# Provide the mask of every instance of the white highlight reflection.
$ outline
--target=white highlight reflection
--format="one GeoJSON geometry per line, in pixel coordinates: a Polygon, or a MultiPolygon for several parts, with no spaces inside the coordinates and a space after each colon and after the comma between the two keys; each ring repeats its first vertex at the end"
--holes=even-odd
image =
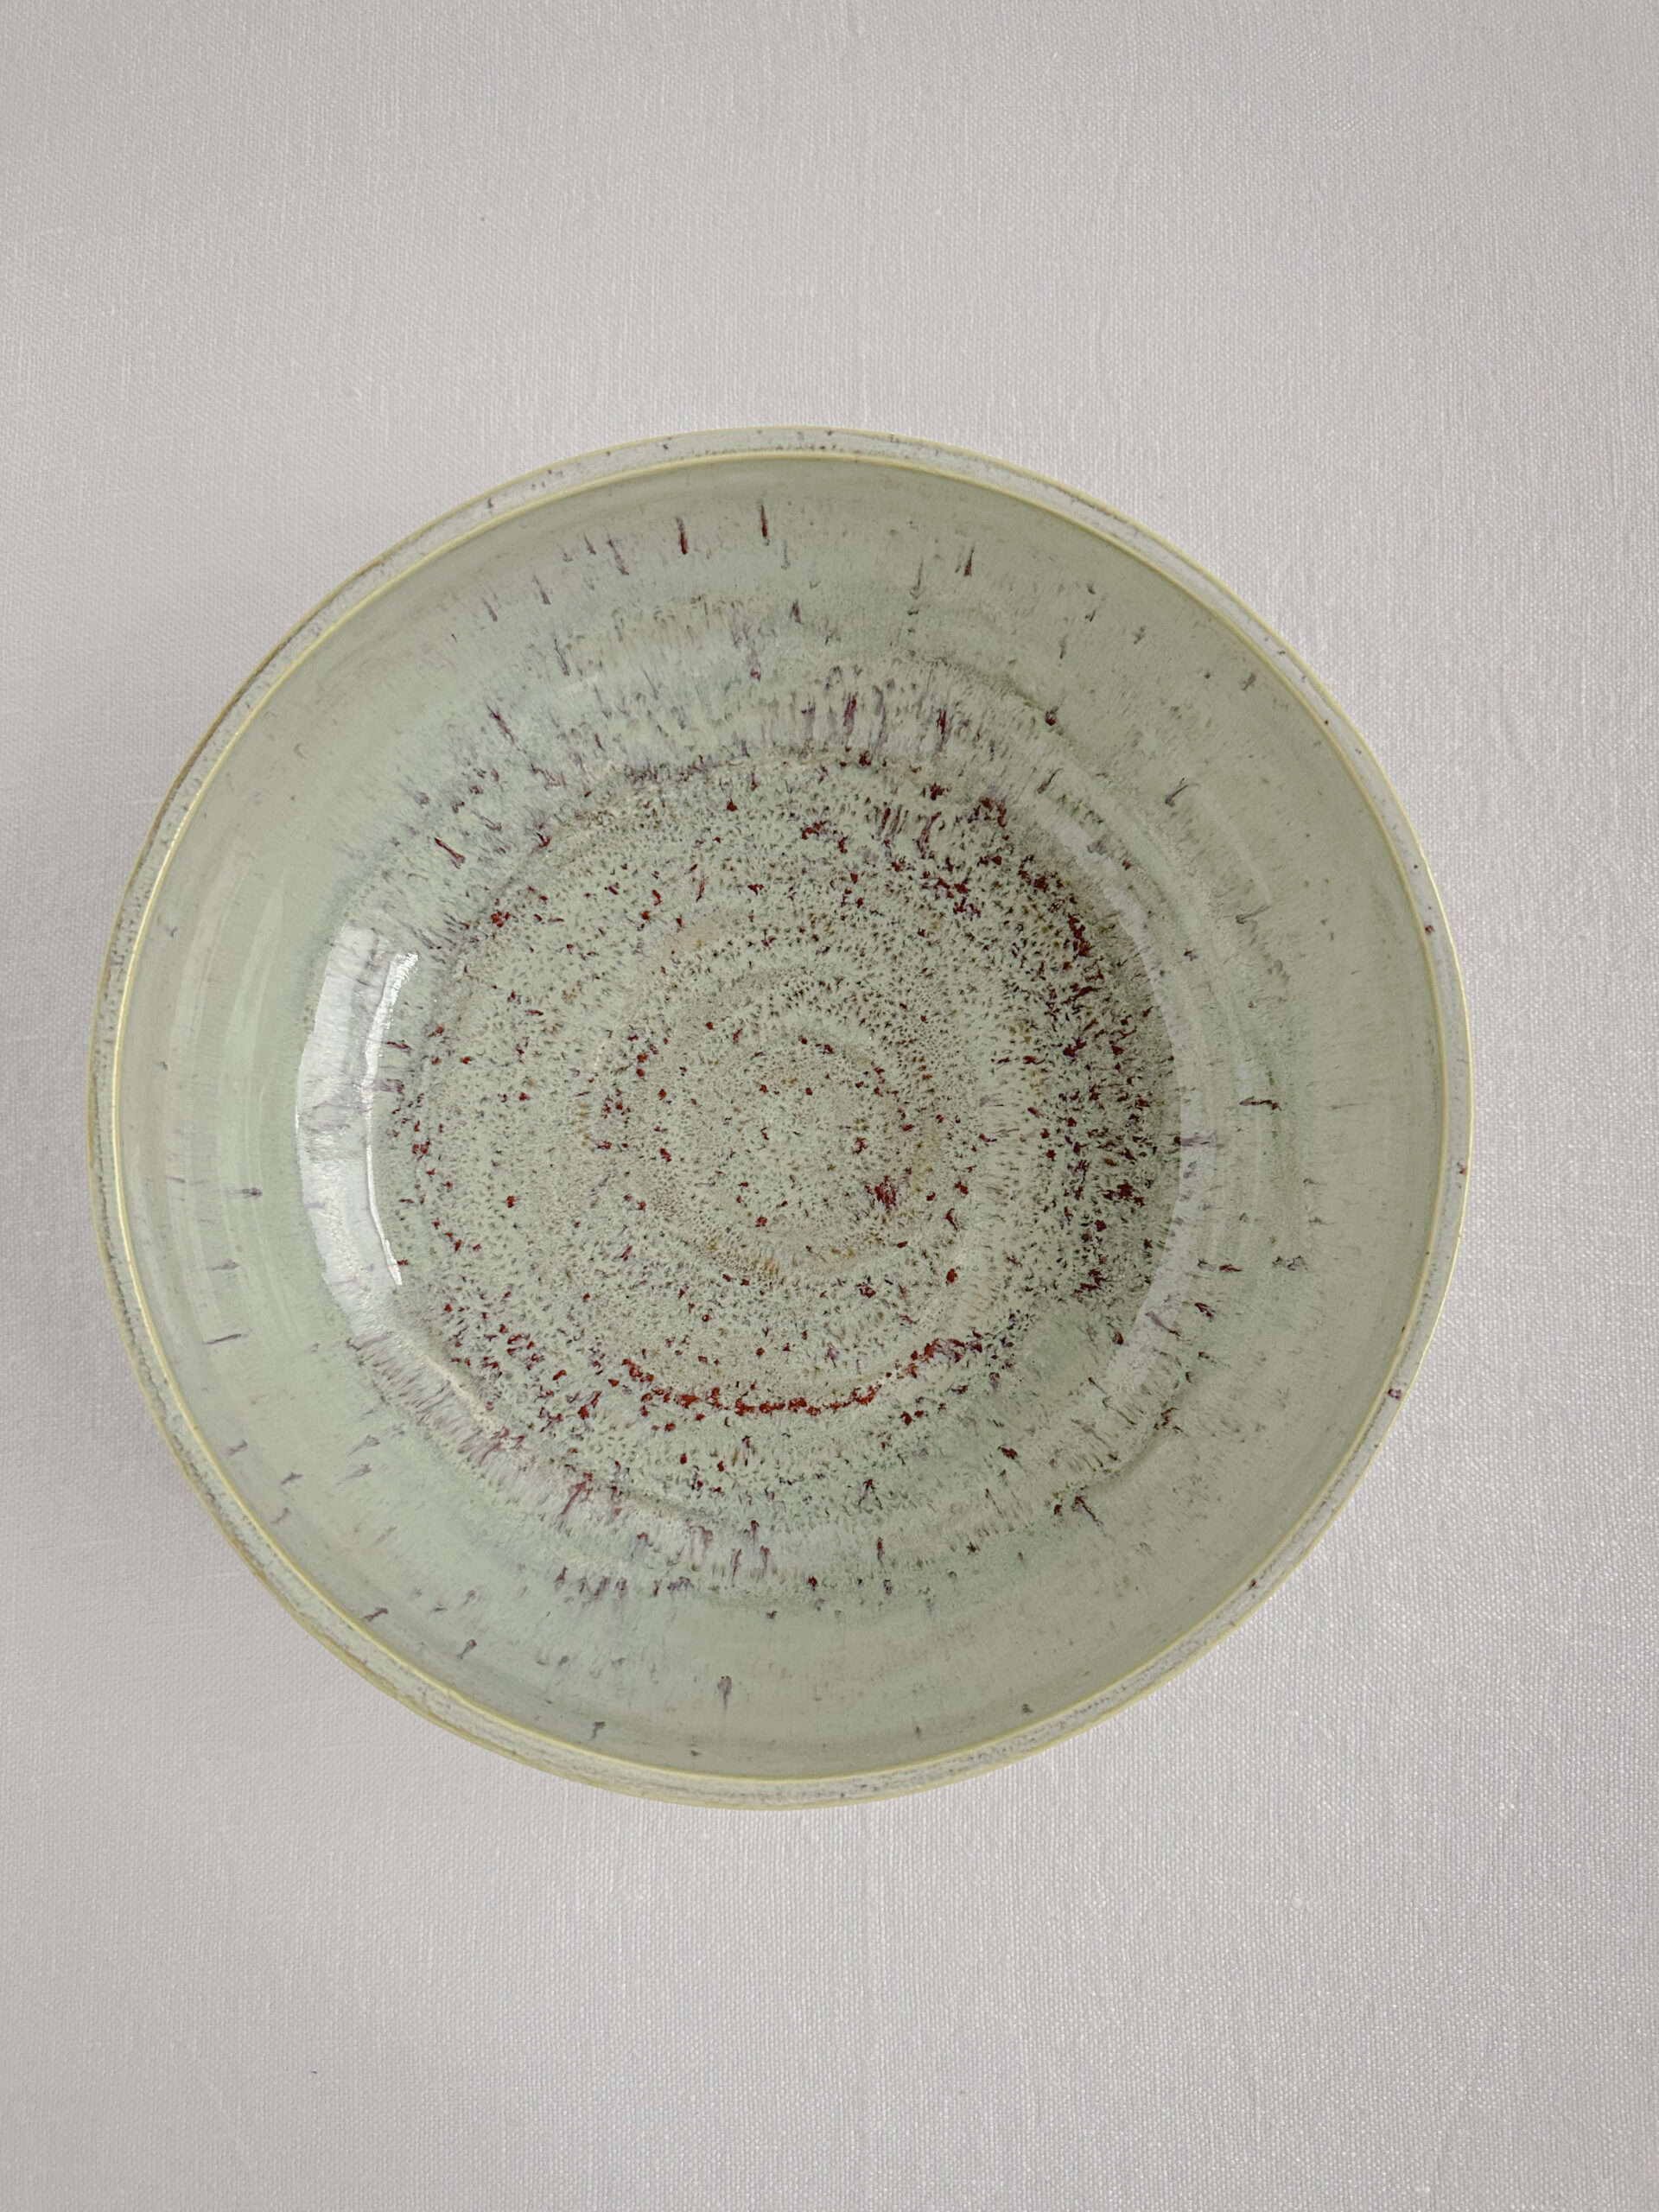
{"type": "Polygon", "coordinates": [[[401,1274],[377,1204],[372,1133],[379,1060],[398,995],[419,959],[416,951],[398,950],[372,931],[354,923],[345,927],[329,950],[314,1020],[301,1058],[296,1106],[296,1135],[302,1195],[329,1290],[357,1323],[384,1312],[401,1274]]]}

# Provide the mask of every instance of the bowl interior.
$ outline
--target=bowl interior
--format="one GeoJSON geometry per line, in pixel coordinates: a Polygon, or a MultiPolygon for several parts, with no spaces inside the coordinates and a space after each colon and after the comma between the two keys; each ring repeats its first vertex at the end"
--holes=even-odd
{"type": "Polygon", "coordinates": [[[1261,1576],[1342,1478],[1420,1319],[1442,1198],[1448,1073],[1422,897],[1343,731],[1269,640],[1131,529],[988,472],[879,450],[666,452],[480,506],[360,588],[233,712],[162,825],[117,957],[103,1115],[117,1270],[143,1357],[196,1472],[256,1560],[342,1648],[443,1717],[547,1763],[695,1795],[897,1776],[1026,1742],[1122,1694],[1261,1576]]]}

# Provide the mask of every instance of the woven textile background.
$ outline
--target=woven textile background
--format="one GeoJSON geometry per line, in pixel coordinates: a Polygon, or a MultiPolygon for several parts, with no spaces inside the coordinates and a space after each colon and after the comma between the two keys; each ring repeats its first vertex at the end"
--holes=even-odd
{"type": "Polygon", "coordinates": [[[1604,2212],[1659,2205],[1659,20],[1649,0],[932,0],[569,2],[13,0],[0,17],[0,901],[3,901],[0,1501],[0,2205],[23,2212],[525,2212],[1385,2209],[1604,2212]],[[106,1311],[83,1185],[82,1063],[105,929],[155,805],[220,702],[295,619],[355,566],[434,513],[532,464],[635,435],[752,421],[841,422],[965,443],[1063,478],[1134,513],[1214,569],[1299,647],[1365,731],[1421,831],[1459,934],[1475,1029],[1479,1129],[1465,1256],[1421,1383],[1351,1509],[1291,1584],[1215,1654],[1118,1719],[1016,1769],[933,1795],[845,1812],[731,1816],[616,1799],[518,1769],[419,1722],[311,1643],[231,1556],[151,1427],[106,1311]]]}

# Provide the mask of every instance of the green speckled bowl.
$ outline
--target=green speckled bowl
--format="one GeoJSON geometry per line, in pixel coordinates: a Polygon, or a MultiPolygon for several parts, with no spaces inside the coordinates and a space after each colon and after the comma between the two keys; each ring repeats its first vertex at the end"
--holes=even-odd
{"type": "Polygon", "coordinates": [[[974,456],[867,435],[775,430],[690,436],[599,454],[525,479],[433,525],[354,578],[276,650],[205,739],[162,810],[118,918],[96,1028],[91,1103],[95,1200],[118,1309],[154,1411],[221,1527],[299,1618],[385,1688],[476,1739],[582,1780],[709,1803],[804,1804],[874,1796],[955,1777],[1052,1742],[1152,1686],[1230,1627],[1305,1552],[1353,1486],[1421,1357],[1452,1263],[1470,1118],[1465,1014],[1449,937],[1414,835],[1363,743],[1288,650],[1212,580],[1132,523],[1059,487],[974,456]]]}

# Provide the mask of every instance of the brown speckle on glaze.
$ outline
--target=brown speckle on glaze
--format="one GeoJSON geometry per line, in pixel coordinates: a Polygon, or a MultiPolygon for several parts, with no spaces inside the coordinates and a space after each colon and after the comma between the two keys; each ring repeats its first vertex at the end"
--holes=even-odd
{"type": "MultiPolygon", "coordinates": [[[[906,753],[893,683],[873,688],[884,747],[738,757],[621,783],[573,808],[480,914],[457,908],[424,966],[424,1065],[389,1107],[382,1173],[404,1212],[399,1333],[448,1369],[475,1427],[474,1464],[569,1527],[580,1512],[595,1541],[626,1503],[637,1544],[661,1565],[715,1572],[683,1527],[696,1503],[742,1525],[717,1579],[748,1587],[829,1563],[813,1531],[879,1497],[913,1557],[938,1547],[918,1531],[948,1507],[944,1469],[985,1459],[1025,1471],[1017,1448],[984,1437],[993,1395],[1000,1428],[1044,1429],[1053,1368],[1082,1327],[1120,1335],[1143,1301],[1174,1190],[1170,1049],[1147,978],[1114,914],[1057,857],[1045,817],[984,785],[967,729],[947,774],[906,753]]],[[[510,806],[506,759],[491,783],[493,819],[510,806]]],[[[909,722],[918,748],[938,711],[919,698],[909,722]]],[[[862,709],[849,689],[836,721],[850,735],[862,709]]]]}

